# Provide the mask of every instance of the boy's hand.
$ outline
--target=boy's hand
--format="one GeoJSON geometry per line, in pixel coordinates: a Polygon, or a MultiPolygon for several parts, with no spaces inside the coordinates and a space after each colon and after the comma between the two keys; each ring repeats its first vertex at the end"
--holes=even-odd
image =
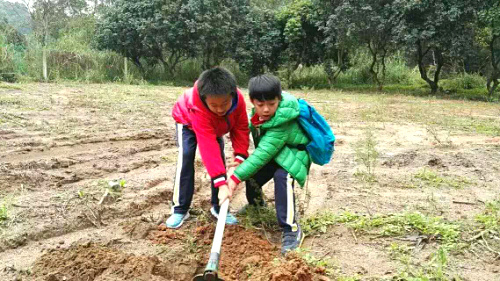
{"type": "Polygon", "coordinates": [[[230,168],[234,168],[239,167],[237,166],[241,163],[239,162],[234,159],[232,159],[228,164],[227,162],[227,167],[230,168]]]}
{"type": "Polygon", "coordinates": [[[226,199],[230,199],[232,196],[232,192],[229,188],[228,185],[223,185],[219,187],[218,197],[219,201],[219,205],[222,205],[226,199]]]}
{"type": "Polygon", "coordinates": [[[229,179],[228,183],[228,187],[231,193],[233,194],[238,188],[238,184],[236,184],[233,180],[229,179]]]}

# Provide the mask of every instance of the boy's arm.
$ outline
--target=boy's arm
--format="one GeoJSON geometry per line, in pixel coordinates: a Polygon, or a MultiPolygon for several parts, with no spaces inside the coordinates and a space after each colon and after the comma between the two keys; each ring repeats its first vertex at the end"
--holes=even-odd
{"type": "Polygon", "coordinates": [[[201,114],[200,114],[193,118],[192,127],[196,135],[198,145],[202,160],[215,187],[218,187],[227,184],[226,171],[224,164],[224,159],[222,159],[219,145],[217,141],[216,133],[210,121],[201,114]]]}
{"type": "Polygon", "coordinates": [[[269,130],[265,134],[261,139],[258,145],[255,150],[250,157],[238,166],[231,177],[232,180],[237,184],[248,179],[252,176],[276,156],[277,153],[282,149],[286,142],[288,131],[285,129],[289,126],[281,126],[281,127],[269,130]]]}
{"type": "Polygon", "coordinates": [[[240,163],[244,161],[248,157],[249,139],[249,132],[250,134],[248,117],[246,111],[246,105],[244,99],[240,94],[240,96],[238,107],[235,113],[237,115],[235,116],[236,124],[232,128],[230,132],[230,137],[232,144],[234,152],[234,157],[236,162],[240,163]]]}

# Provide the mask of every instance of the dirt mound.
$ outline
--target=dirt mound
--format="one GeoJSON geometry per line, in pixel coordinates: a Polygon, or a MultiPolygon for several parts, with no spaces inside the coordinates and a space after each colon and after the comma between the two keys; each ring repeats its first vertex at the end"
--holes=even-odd
{"type": "Polygon", "coordinates": [[[287,255],[285,259],[282,259],[279,263],[273,262],[267,263],[255,277],[250,280],[254,280],[285,281],[325,281],[330,279],[325,276],[325,269],[320,267],[316,267],[314,268],[306,264],[304,260],[297,255],[292,253],[287,255]],[[254,278],[260,275],[259,279],[254,278]]]}
{"type": "Polygon", "coordinates": [[[54,281],[65,280],[69,281],[90,280],[100,281],[109,280],[153,280],[157,281],[176,280],[190,280],[195,273],[196,269],[196,262],[191,262],[181,261],[175,266],[162,261],[156,257],[146,256],[137,256],[101,246],[92,244],[75,246],[65,250],[58,250],[47,253],[40,257],[35,263],[33,269],[34,280],[54,281]]]}
{"type": "MultiPolygon", "coordinates": [[[[329,280],[324,275],[324,269],[310,267],[298,256],[292,254],[283,259],[280,253],[278,245],[273,244],[254,231],[245,229],[239,226],[227,226],[225,230],[221,252],[221,258],[219,266],[219,277],[227,281],[256,280],[260,281],[269,280],[329,280]]],[[[154,243],[165,244],[171,244],[176,243],[187,237],[187,231],[195,235],[198,252],[198,255],[203,259],[198,262],[200,267],[205,266],[208,259],[215,228],[214,224],[207,224],[190,229],[176,230],[168,229],[163,226],[159,226],[157,231],[151,233],[150,238],[154,243]]]]}
{"type": "Polygon", "coordinates": [[[279,250],[277,246],[272,244],[268,241],[256,233],[252,231],[245,230],[244,228],[235,226],[236,227],[228,227],[224,234],[224,238],[221,253],[220,274],[224,280],[254,280],[251,273],[254,268],[259,268],[269,263],[279,256],[279,250]]]}

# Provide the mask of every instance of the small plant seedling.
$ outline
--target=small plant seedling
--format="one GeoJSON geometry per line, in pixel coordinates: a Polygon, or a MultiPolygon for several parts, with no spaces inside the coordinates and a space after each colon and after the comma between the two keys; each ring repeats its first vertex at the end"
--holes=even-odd
{"type": "Polygon", "coordinates": [[[374,135],[372,131],[369,129],[365,131],[364,137],[355,143],[355,159],[357,163],[363,166],[363,170],[358,170],[354,175],[368,182],[376,182],[375,169],[378,161],[379,153],[376,148],[377,142],[374,135]]]}

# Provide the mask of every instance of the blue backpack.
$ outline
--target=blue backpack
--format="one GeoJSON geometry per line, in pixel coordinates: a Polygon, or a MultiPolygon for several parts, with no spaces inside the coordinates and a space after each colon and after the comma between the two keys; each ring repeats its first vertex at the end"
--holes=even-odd
{"type": "Polygon", "coordinates": [[[310,156],[313,163],[320,165],[326,164],[331,160],[334,150],[335,137],[330,127],[324,118],[316,111],[314,107],[310,105],[303,99],[298,99],[300,110],[298,121],[300,125],[311,141],[305,147],[310,156]]]}

